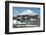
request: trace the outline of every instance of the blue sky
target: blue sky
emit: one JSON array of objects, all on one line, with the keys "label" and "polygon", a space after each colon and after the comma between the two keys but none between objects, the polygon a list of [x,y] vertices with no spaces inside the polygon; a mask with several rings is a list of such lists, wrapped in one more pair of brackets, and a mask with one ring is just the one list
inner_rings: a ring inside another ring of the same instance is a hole
[{"label": "blue sky", "polygon": [[36,14],[40,15],[40,8],[28,7],[13,7],[13,15],[16,15],[25,10],[29,9],[35,13],[38,13]]}]

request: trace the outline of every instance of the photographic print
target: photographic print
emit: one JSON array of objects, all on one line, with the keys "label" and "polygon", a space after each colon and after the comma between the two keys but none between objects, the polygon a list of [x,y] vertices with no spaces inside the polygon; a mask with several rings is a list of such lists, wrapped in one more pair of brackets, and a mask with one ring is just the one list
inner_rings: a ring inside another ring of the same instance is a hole
[{"label": "photographic print", "polygon": [[45,30],[45,4],[43,3],[30,2],[25,2],[13,1],[6,1],[5,4],[5,33],[7,34],[11,34],[24,33],[30,33],[33,32],[31,33],[36,32],[44,32]]},{"label": "photographic print", "polygon": [[40,8],[36,8],[35,6],[35,8],[31,7],[13,7],[13,28],[19,28],[26,27],[24,28],[29,27],[40,27]]}]

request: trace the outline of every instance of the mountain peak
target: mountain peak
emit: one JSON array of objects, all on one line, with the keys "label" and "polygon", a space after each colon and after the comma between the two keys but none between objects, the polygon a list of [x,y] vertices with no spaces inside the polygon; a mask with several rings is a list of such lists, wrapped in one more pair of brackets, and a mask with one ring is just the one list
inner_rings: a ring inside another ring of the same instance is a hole
[{"label": "mountain peak", "polygon": [[19,15],[37,15],[37,13],[35,13],[29,9],[27,10],[25,10],[18,14]]}]

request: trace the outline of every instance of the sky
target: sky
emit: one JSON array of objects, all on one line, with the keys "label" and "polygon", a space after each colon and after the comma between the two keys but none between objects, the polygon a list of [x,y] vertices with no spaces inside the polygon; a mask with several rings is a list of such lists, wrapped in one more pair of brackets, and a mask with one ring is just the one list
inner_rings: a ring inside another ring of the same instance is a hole
[{"label": "sky", "polygon": [[25,10],[28,10],[29,9],[33,12],[38,14],[39,16],[40,14],[40,8],[32,7],[13,7],[13,15],[17,15]]}]

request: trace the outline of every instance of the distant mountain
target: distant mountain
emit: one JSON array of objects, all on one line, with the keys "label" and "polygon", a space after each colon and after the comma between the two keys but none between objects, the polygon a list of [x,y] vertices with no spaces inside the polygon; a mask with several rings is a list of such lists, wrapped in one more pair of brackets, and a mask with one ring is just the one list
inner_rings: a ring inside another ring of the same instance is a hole
[{"label": "distant mountain", "polygon": [[35,13],[29,9],[27,10],[25,10],[18,14],[19,15],[37,15],[39,14]]},{"label": "distant mountain", "polygon": [[14,16],[13,19],[22,19],[20,18],[24,19],[22,18],[26,19],[24,18],[28,19],[33,18],[38,18],[38,14],[36,13],[35,13],[29,9],[27,10],[25,10],[17,15],[18,16]]}]

